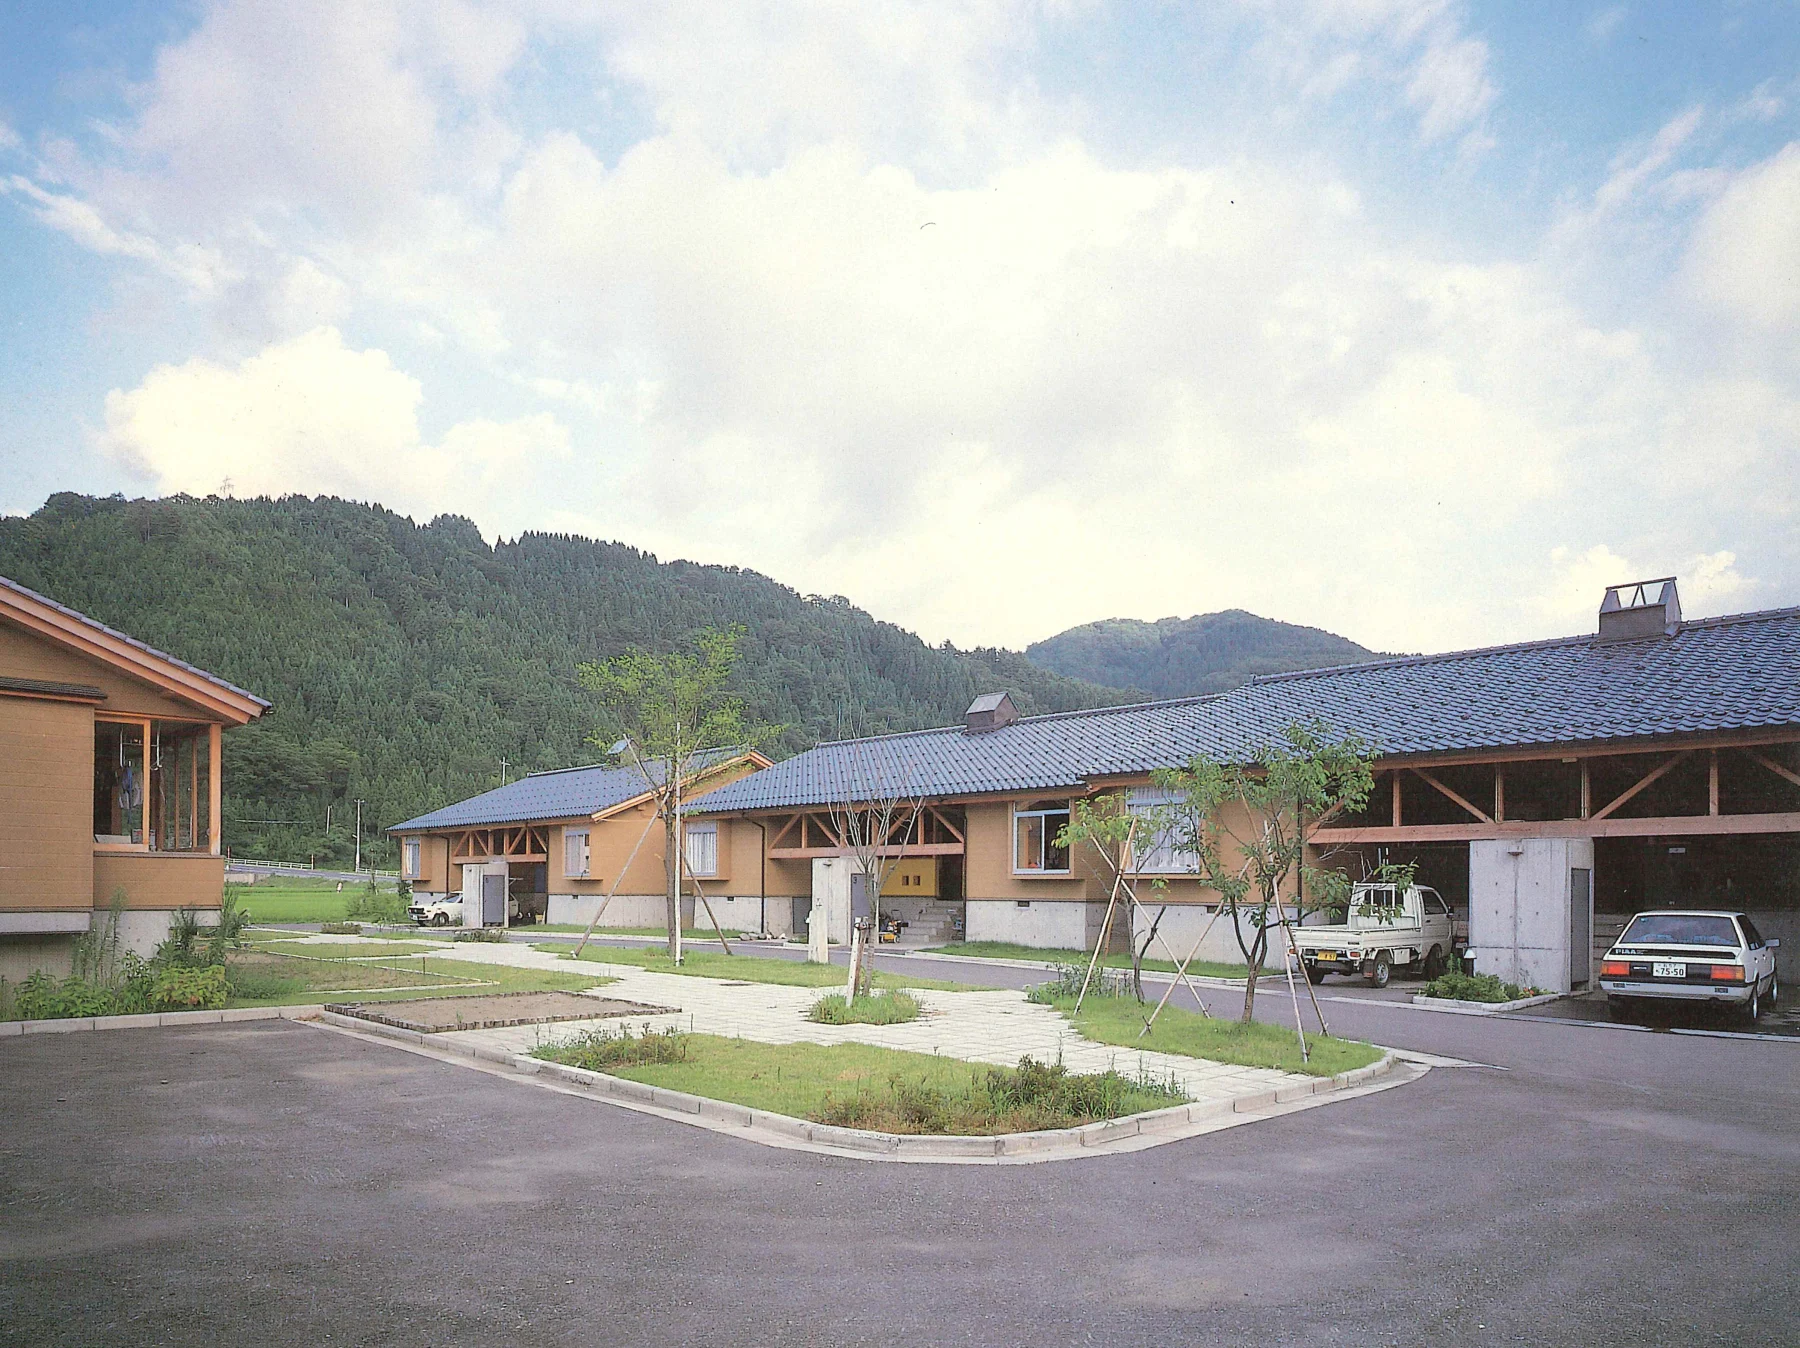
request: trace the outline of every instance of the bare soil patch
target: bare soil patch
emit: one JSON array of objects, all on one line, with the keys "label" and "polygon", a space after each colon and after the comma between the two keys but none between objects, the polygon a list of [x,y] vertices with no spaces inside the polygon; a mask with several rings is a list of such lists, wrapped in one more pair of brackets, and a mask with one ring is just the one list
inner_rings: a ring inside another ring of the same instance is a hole
[{"label": "bare soil patch", "polygon": [[478,994],[429,998],[399,1002],[332,1004],[325,1007],[329,1011],[423,1033],[502,1028],[536,1023],[667,1014],[673,1009],[616,999],[587,996],[555,990],[504,994]]}]

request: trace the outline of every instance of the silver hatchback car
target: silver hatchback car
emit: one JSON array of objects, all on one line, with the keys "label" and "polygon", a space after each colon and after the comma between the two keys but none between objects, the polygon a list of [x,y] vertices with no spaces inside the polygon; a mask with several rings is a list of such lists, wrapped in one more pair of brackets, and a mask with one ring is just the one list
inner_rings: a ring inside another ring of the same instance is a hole
[{"label": "silver hatchback car", "polygon": [[1703,910],[1661,910],[1636,914],[1603,960],[1599,980],[1614,1018],[1622,1017],[1635,1002],[1652,1000],[1732,1005],[1751,1023],[1759,1019],[1764,1006],[1778,1000],[1777,940],[1765,940],[1745,913]]}]

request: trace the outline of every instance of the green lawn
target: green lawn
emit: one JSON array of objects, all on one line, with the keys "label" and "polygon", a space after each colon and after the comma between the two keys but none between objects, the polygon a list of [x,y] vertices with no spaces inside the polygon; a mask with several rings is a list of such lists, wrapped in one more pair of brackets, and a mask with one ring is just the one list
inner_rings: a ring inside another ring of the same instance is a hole
[{"label": "green lawn", "polygon": [[[849,974],[846,967],[747,955],[726,955],[716,950],[685,950],[681,966],[675,966],[662,949],[588,946],[582,953],[579,960],[638,966],[651,971],[692,976],[804,987],[844,987]],[[874,974],[876,988],[918,988],[952,991],[973,991],[976,985],[879,971]],[[564,943],[544,943],[533,948],[574,959],[572,950]]]},{"label": "green lawn", "polygon": [[578,991],[616,981],[602,976],[510,968],[427,956],[395,959],[394,966],[303,958],[270,952],[265,949],[232,952],[226,959],[231,978],[244,992],[231,998],[227,1006],[299,1005],[338,1000],[385,1001],[455,994],[553,990]]},{"label": "green lawn", "polygon": [[310,943],[288,940],[258,942],[257,948],[269,952],[300,957],[338,961],[346,960],[367,961],[400,959],[405,957],[440,953],[440,947],[400,941],[385,941],[379,946],[348,942],[340,944]]},{"label": "green lawn", "polygon": [[[920,953],[977,958],[1029,960],[1067,965],[1078,964],[1085,967],[1093,952],[1062,948],[1041,948],[996,941],[969,941],[929,949]],[[1234,979],[1247,978],[1246,965],[1195,960],[1188,965],[1190,975]],[[1141,966],[1148,972],[1173,973],[1177,965],[1165,959],[1145,958]],[[1121,953],[1104,955],[1101,960],[1102,966],[1112,968],[1130,968],[1130,956]]]},{"label": "green lawn", "polygon": [[[355,882],[346,880],[340,893],[337,881],[277,876],[249,884],[231,883],[227,887],[237,899],[240,909],[248,913],[254,922],[321,922],[346,920],[346,903],[361,887]],[[391,891],[390,881],[382,886]]]},{"label": "green lawn", "polygon": [[[1052,1127],[1166,1107],[1179,1099],[1111,1078],[1109,1090],[1087,1092],[1104,1103],[1076,1115],[1054,1114],[1039,1102],[996,1101],[989,1087],[992,1072],[1010,1078],[1009,1072],[959,1060],[861,1045],[770,1044],[698,1034],[685,1035],[686,1061],[602,1068],[610,1075],[785,1115],[912,1133],[989,1134]],[[550,1044],[536,1051],[536,1056],[583,1065],[579,1055]],[[1075,1078],[1091,1085],[1094,1078]]]},{"label": "green lawn", "polygon": [[1165,1007],[1150,1034],[1138,1037],[1154,1005],[1140,1006],[1133,998],[1089,997],[1075,1016],[1073,997],[1052,1003],[1086,1037],[1099,1043],[1178,1054],[1245,1066],[1273,1068],[1313,1076],[1330,1076],[1374,1063],[1382,1051],[1366,1043],[1308,1034],[1307,1041],[1312,1061],[1303,1064],[1294,1029],[1258,1022],[1249,1024],[1208,1017],[1174,1007]]}]

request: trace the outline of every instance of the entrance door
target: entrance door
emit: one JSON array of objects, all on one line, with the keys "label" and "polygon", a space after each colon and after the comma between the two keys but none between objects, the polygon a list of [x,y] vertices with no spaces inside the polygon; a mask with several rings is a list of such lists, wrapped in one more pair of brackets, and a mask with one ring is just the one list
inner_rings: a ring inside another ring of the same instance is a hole
[{"label": "entrance door", "polygon": [[507,879],[505,874],[483,874],[482,879],[482,925],[506,925]]},{"label": "entrance door", "polygon": [[1570,868],[1570,982],[1572,987],[1585,985],[1590,982],[1592,970],[1592,903],[1591,870],[1584,868]]}]

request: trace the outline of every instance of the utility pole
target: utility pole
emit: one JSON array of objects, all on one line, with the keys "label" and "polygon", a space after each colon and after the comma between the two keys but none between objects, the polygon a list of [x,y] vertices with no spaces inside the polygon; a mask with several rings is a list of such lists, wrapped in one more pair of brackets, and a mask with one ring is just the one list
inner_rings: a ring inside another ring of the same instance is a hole
[{"label": "utility pole", "polygon": [[503,757],[499,760],[501,768],[501,786],[508,784],[508,778],[509,760]]},{"label": "utility pole", "polygon": [[360,840],[362,808],[365,802],[359,797],[355,802],[356,808],[355,870],[360,874]]}]

